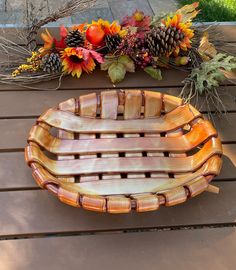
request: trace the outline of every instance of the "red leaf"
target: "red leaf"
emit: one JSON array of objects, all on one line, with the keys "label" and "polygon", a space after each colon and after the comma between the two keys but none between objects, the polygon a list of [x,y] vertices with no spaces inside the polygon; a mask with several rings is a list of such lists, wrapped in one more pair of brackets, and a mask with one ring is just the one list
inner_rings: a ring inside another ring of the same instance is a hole
[{"label": "red leaf", "polygon": [[60,27],[60,35],[63,39],[64,38],[67,36],[68,32],[68,31],[64,25],[63,25],[61,26]]}]

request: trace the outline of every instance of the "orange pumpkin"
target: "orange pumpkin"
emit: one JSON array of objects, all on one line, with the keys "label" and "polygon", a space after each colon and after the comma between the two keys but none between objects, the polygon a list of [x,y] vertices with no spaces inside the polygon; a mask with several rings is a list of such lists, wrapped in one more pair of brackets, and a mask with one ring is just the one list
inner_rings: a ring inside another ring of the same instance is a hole
[{"label": "orange pumpkin", "polygon": [[105,36],[105,33],[101,26],[97,25],[90,25],[86,31],[86,37],[87,39],[92,45],[99,46],[103,44]]}]

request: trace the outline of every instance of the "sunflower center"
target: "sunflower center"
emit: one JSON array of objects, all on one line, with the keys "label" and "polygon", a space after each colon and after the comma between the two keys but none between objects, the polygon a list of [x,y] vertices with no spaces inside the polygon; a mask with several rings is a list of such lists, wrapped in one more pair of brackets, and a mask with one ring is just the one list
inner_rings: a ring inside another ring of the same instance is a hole
[{"label": "sunflower center", "polygon": [[73,62],[76,63],[80,63],[84,61],[84,59],[82,58],[80,58],[75,55],[71,55],[70,57],[69,55],[69,59]]}]

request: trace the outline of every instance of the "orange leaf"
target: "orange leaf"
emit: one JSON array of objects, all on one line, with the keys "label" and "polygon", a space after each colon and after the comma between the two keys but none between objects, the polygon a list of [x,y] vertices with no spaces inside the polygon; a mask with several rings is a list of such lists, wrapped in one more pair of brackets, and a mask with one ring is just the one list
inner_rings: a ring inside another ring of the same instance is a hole
[{"label": "orange leaf", "polygon": [[193,4],[187,5],[186,5],[176,11],[176,14],[181,14],[182,16],[182,22],[186,22],[190,21],[197,16],[200,11],[201,10],[197,10],[195,9],[199,6],[199,2],[195,2]]},{"label": "orange leaf", "polygon": [[200,41],[200,45],[199,46],[198,51],[200,54],[203,60],[203,61],[207,61],[214,57],[217,53],[217,50],[216,50],[214,45],[210,42],[209,41],[208,36],[209,38],[209,34],[206,32],[205,31]]}]

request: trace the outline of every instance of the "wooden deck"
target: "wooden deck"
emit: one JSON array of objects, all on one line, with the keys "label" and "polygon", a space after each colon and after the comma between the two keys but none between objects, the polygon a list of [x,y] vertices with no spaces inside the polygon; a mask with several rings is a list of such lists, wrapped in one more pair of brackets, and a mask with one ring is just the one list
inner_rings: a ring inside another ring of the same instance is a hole
[{"label": "wooden deck", "polygon": [[[42,91],[24,89],[0,85],[0,128],[1,132],[0,151],[0,269],[7,270],[35,270],[48,269],[52,270],[77,269],[150,269],[162,268],[166,270],[173,269],[185,269],[230,270],[235,268],[236,262],[235,254],[236,246],[236,134],[236,86],[232,84],[223,85],[221,90],[225,91],[224,101],[228,112],[225,118],[219,119],[215,117],[216,126],[223,144],[223,167],[221,173],[212,183],[220,188],[220,195],[205,192],[199,196],[189,200],[185,203],[174,207],[164,207],[155,212],[114,215],[97,213],[71,207],[60,202],[49,193],[38,188],[31,175],[31,171],[24,162],[24,149],[29,130],[42,111],[68,98],[78,96],[85,93],[98,92],[102,89],[114,88],[104,72],[96,71],[92,76],[83,75],[80,80],[65,78],[60,90],[56,91],[43,89],[52,87],[55,82],[41,84]],[[176,71],[166,71],[162,73],[165,80],[158,82],[143,73],[128,74],[127,78],[116,88],[138,88],[156,90],[177,96],[181,88],[181,81],[187,75]],[[236,45],[235,28],[227,27],[226,38]],[[206,114],[206,107],[202,107],[202,112]]]},{"label": "wooden deck", "polygon": [[[88,10],[76,13],[71,16],[49,24],[52,26],[59,26],[62,24],[76,24],[101,18],[111,21],[115,19],[122,20],[125,15],[130,15],[137,9],[142,10],[145,14],[152,15],[157,13],[175,11],[178,6],[177,0],[167,0],[163,1],[159,0],[118,0],[120,1],[112,0],[97,0],[94,6]],[[70,0],[4,0],[0,0],[0,24],[7,25],[23,25],[31,22],[32,18],[37,18],[45,16]]]}]

